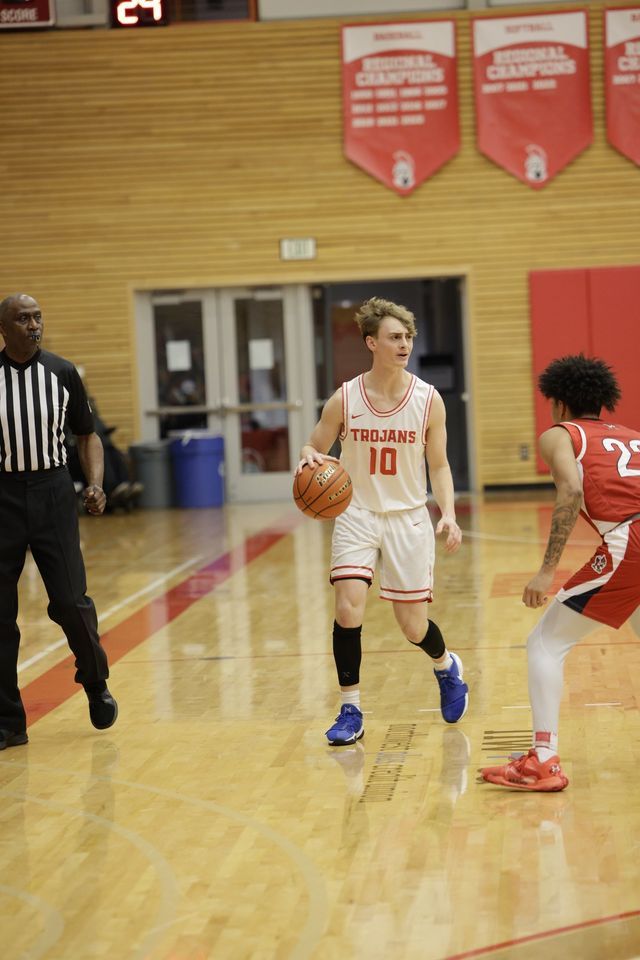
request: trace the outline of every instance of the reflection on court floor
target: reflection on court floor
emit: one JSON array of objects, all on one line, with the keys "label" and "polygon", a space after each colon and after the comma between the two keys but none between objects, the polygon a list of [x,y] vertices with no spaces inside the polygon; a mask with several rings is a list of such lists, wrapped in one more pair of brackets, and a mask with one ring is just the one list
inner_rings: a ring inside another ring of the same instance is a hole
[{"label": "reflection on court floor", "polygon": [[[5,960],[241,960],[362,958],[368,960],[447,960],[476,957],[623,960],[640,955],[638,754],[640,646],[631,629],[598,629],[571,653],[566,666],[559,751],[571,785],[562,795],[523,795],[476,784],[476,768],[528,747],[530,731],[524,644],[538,616],[520,603],[521,588],[539,564],[550,516],[549,494],[529,498],[467,497],[458,503],[465,542],[455,557],[438,550],[433,618],[464,662],[471,706],[459,726],[444,725],[429,660],[401,638],[390,607],[371,590],[363,634],[362,700],[367,735],[353,747],[329,748],[323,735],[338,708],[331,642],[333,611],[328,576],[331,523],[307,519],[290,504],[241,505],[221,509],[153,511],[81,521],[89,584],[112,665],[110,685],[121,706],[117,725],[102,734],[91,727],[65,642],[46,615],[47,599],[34,566],[29,565],[21,582],[21,686],[29,713],[29,744],[0,753],[2,937]],[[563,570],[574,570],[592,553],[593,535],[581,524],[563,558]]]}]

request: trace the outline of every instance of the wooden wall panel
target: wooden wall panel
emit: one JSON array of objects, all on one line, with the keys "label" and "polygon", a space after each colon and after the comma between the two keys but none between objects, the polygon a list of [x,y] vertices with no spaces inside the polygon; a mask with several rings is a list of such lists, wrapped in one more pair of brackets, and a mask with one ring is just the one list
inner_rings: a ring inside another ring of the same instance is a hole
[{"label": "wooden wall panel", "polygon": [[[590,7],[595,144],[542,191],[534,192],[499,169],[475,150],[469,12],[446,14],[457,20],[462,144],[459,155],[409,197],[399,198],[343,158],[339,49],[341,20],[258,23],[194,24],[144,31],[57,31],[0,35],[0,75],[2,130],[0,213],[3,229],[0,290],[27,290],[40,298],[48,325],[46,345],[83,364],[105,420],[118,424],[121,443],[137,438],[136,383],[138,365],[150,361],[136,356],[132,309],[134,289],[270,282],[306,282],[398,276],[467,274],[472,381],[470,391],[476,429],[477,473],[480,484],[538,482],[534,460],[520,461],[520,446],[535,441],[527,277],[531,270],[636,264],[640,261],[640,171],[606,144],[602,82],[602,3]],[[314,262],[284,263],[279,260],[280,237],[315,236],[319,255]]]}]

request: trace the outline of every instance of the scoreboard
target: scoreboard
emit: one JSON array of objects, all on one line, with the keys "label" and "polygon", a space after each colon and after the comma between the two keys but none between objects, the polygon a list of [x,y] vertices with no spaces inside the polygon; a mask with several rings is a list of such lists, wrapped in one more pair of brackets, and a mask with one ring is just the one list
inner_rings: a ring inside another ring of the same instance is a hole
[{"label": "scoreboard", "polygon": [[168,22],[168,0],[112,0],[111,9],[112,14],[111,18],[112,26],[116,28],[127,28],[161,26],[166,26]]}]

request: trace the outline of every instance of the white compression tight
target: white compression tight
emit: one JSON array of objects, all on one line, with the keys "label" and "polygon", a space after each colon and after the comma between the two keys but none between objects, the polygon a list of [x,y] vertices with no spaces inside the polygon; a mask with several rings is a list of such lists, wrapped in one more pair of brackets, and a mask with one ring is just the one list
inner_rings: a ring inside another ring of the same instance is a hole
[{"label": "white compression tight", "polygon": [[[546,731],[558,735],[560,703],[562,697],[564,661],[570,649],[585,636],[603,625],[572,610],[557,600],[553,600],[527,640],[529,697],[532,709],[533,732]],[[640,637],[640,606],[631,617],[629,622]]]}]

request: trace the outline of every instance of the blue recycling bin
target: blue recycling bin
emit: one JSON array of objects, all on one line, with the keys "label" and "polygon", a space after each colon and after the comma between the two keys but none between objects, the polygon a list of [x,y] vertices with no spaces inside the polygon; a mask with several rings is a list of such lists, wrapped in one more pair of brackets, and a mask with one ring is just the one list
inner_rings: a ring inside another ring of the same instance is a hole
[{"label": "blue recycling bin", "polygon": [[173,470],[175,505],[182,508],[221,507],[224,502],[224,444],[223,437],[203,431],[192,430],[179,433],[171,432],[170,454]]}]

